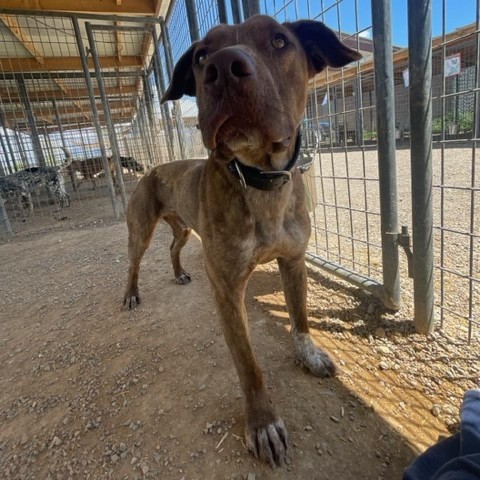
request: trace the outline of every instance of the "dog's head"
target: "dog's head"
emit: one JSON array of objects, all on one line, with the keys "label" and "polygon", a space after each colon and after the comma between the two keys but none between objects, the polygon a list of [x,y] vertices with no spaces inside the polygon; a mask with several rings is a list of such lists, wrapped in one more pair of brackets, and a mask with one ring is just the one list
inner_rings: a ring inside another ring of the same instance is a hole
[{"label": "dog's head", "polygon": [[340,67],[361,58],[360,54],[341,43],[333,31],[320,22],[307,20],[280,24],[270,17],[257,15],[236,26],[220,25],[210,30],[204,39],[194,43],[176,64],[171,83],[162,100],[176,100],[185,95],[196,96],[199,114],[199,125],[205,146],[211,150],[218,150],[232,156],[253,158],[266,155],[285,154],[293,149],[297,130],[306,105],[308,80],[328,66]]}]

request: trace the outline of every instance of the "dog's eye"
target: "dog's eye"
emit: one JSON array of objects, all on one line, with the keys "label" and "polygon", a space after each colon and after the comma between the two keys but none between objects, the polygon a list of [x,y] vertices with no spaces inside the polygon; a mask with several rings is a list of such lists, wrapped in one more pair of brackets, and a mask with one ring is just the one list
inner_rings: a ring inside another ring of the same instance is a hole
[{"label": "dog's eye", "polygon": [[198,65],[204,65],[206,62],[208,58],[208,53],[205,51],[207,50],[201,50],[197,52],[195,58],[195,63]]},{"label": "dog's eye", "polygon": [[286,37],[282,34],[278,34],[273,38],[272,43],[273,47],[277,49],[282,49],[286,46],[288,42]]}]

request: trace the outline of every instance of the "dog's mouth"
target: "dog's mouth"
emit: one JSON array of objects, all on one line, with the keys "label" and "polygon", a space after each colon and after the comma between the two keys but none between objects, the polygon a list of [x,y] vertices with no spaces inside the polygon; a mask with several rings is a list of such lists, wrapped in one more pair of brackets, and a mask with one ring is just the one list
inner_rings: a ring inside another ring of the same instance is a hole
[{"label": "dog's mouth", "polygon": [[229,150],[233,155],[240,151],[251,151],[260,150],[265,153],[272,154],[277,154],[287,151],[291,144],[292,138],[292,134],[279,127],[278,133],[275,128],[264,128],[241,121],[233,115],[224,113],[219,115],[214,122],[210,122],[207,128],[202,132],[205,145],[209,150]]}]

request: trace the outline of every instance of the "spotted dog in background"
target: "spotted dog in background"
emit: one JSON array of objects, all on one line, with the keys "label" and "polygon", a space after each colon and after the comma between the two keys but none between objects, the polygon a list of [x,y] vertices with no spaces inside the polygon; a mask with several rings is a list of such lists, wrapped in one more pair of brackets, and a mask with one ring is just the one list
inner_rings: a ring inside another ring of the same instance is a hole
[{"label": "spotted dog in background", "polygon": [[0,177],[0,194],[3,199],[13,205],[19,205],[20,208],[30,212],[33,211],[33,204],[30,191],[23,182],[17,179],[12,179],[10,177]]},{"label": "spotted dog in background", "polygon": [[55,198],[59,203],[62,208],[70,206],[70,201],[68,193],[66,191],[61,167],[43,166],[36,167],[30,167],[15,173],[7,177],[7,179],[20,185],[22,185],[30,192],[38,187],[42,187],[48,190]]}]

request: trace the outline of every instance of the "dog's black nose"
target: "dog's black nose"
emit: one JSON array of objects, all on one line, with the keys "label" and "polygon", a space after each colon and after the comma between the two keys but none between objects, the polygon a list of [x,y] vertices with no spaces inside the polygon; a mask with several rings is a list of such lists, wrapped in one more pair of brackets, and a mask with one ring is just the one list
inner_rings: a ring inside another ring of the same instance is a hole
[{"label": "dog's black nose", "polygon": [[228,47],[217,52],[210,57],[205,69],[204,83],[208,84],[212,84],[216,86],[223,86],[225,82],[233,80],[238,81],[251,76],[255,73],[255,65],[253,59],[244,51],[236,47]]}]

